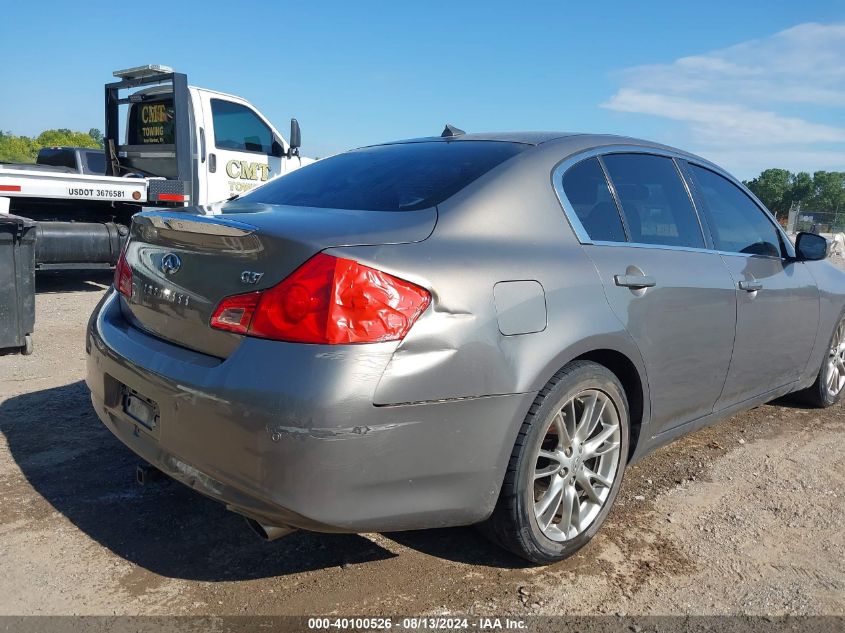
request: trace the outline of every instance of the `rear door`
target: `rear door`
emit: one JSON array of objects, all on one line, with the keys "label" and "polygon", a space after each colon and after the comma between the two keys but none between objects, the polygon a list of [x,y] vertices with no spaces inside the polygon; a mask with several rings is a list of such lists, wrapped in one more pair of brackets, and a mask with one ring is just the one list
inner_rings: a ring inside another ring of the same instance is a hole
[{"label": "rear door", "polygon": [[202,91],[201,96],[205,126],[204,135],[207,148],[206,168],[207,172],[205,199],[209,203],[221,201],[246,192],[283,173],[285,160],[280,155],[282,148],[281,141],[268,122],[247,103],[218,94]]},{"label": "rear door", "polygon": [[736,342],[725,388],[717,405],[718,410],[795,381],[806,366],[815,340],[819,317],[819,292],[805,264],[789,259],[781,232],[776,228],[773,218],[736,185],[721,175],[702,166],[689,164],[688,168],[703,214],[709,227],[715,244],[729,270],[736,288],[737,300]]},{"label": "rear door", "polygon": [[[722,390],[730,362],[735,326],[735,294],[733,281],[719,255],[709,249],[688,192],[672,157],[638,153],[617,153],[588,159],[566,172],[562,184],[589,239],[585,249],[598,269],[610,306],[636,342],[646,364],[652,411],[651,435],[710,413]],[[588,192],[596,186],[598,194]]]}]

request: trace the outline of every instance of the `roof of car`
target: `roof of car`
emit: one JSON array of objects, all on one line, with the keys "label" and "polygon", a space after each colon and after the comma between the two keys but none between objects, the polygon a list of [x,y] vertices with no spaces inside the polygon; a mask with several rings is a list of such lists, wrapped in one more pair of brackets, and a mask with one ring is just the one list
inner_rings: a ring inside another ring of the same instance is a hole
[{"label": "roof of car", "polygon": [[436,136],[416,138],[380,143],[375,145],[387,145],[434,142],[491,141],[518,143],[535,147],[550,143],[563,143],[567,145],[567,150],[573,153],[587,149],[614,146],[636,146],[648,148],[667,150],[682,156],[699,161],[705,164],[713,165],[710,161],[684,150],[649,140],[611,134],[543,131],[518,132],[466,133],[460,133],[450,136]]},{"label": "roof of car", "polygon": [[548,131],[527,131],[521,132],[462,133],[451,136],[436,136],[397,140],[375,145],[387,145],[413,143],[441,142],[480,141],[493,141],[517,143],[536,146],[555,141],[573,141],[582,146],[633,145],[668,149],[680,153],[687,153],[682,150],[649,140],[617,135],[597,133],[560,132]]},{"label": "roof of car", "polygon": [[413,143],[442,141],[446,142],[461,141],[495,141],[519,143],[531,145],[537,145],[560,138],[579,135],[578,133],[542,131],[526,132],[503,132],[481,133],[462,133],[451,136],[438,136],[424,137],[393,141],[385,144]]}]

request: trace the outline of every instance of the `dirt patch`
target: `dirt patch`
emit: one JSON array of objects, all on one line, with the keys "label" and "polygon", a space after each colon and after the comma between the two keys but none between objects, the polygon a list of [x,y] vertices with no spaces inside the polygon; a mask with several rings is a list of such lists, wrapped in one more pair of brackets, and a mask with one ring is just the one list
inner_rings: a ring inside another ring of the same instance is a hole
[{"label": "dirt patch", "polygon": [[111,277],[76,275],[40,277],[34,356],[0,358],[0,589],[0,614],[271,614],[352,613],[583,614],[598,613],[665,614],[676,613],[845,614],[845,462],[841,448],[845,439],[845,419],[841,406],[822,412],[782,403],[760,407],[662,448],[628,470],[617,504],[598,537],[575,557],[554,566],[535,568],[490,545],[471,528],[386,534],[334,535],[299,533],[267,545],[251,535],[238,517],[180,485],[164,479],[142,488],[133,483],[137,459],[96,420],[84,383],[83,326]]}]

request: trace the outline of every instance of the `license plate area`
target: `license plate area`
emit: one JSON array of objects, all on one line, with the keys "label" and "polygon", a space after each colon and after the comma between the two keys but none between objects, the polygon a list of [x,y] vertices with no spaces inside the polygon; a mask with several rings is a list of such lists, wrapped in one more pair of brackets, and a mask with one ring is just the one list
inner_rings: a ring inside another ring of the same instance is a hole
[{"label": "license plate area", "polygon": [[139,424],[146,430],[152,432],[156,432],[160,423],[160,419],[158,405],[152,400],[123,385],[122,394],[122,407],[124,412],[132,419]]}]

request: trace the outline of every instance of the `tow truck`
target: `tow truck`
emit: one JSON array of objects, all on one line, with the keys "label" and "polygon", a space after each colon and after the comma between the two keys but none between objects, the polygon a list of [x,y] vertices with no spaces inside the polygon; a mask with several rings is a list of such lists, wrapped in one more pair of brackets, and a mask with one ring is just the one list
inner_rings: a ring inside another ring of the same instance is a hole
[{"label": "tow truck", "polygon": [[[241,97],[188,85],[187,75],[162,65],[147,65],[113,72],[118,81],[105,84],[105,122],[103,151],[77,148],[47,148],[39,154],[37,165],[0,164],[0,211],[36,220],[35,256],[37,269],[108,267],[116,264],[133,214],[147,207],[176,208],[224,201],[313,161],[300,155],[301,133],[297,120],[292,118],[289,139],[285,139],[257,108]],[[121,139],[121,114],[124,118],[123,143]]]}]

